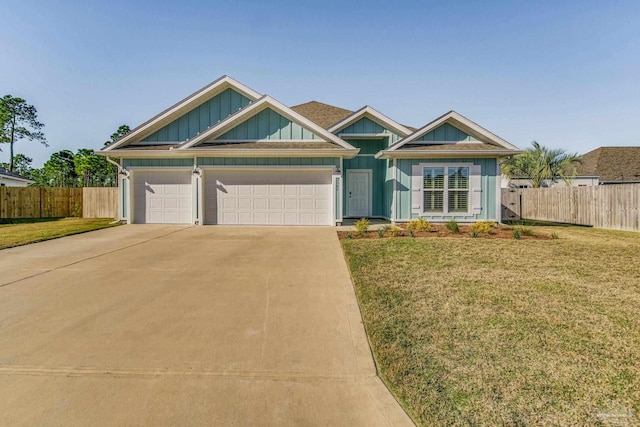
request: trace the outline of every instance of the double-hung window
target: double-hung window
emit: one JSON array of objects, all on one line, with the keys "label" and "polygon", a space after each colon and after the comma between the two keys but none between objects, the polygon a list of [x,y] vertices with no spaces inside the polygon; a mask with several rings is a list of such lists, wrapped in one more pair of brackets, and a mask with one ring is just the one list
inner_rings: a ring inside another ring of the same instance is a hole
[{"label": "double-hung window", "polygon": [[470,210],[470,182],[469,175],[470,171],[468,166],[425,166],[423,169],[423,208],[424,212],[453,213],[468,213]]}]

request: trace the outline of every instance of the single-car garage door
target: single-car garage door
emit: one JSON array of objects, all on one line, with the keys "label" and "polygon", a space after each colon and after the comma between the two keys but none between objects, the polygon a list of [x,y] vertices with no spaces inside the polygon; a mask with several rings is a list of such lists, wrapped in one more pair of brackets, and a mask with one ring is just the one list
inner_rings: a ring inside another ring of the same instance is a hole
[{"label": "single-car garage door", "polygon": [[188,171],[135,171],[133,175],[134,193],[134,223],[192,224],[192,186],[191,179],[192,173]]},{"label": "single-car garage door", "polygon": [[205,172],[205,223],[210,224],[282,225],[331,225],[331,171],[327,170],[259,170],[227,171],[211,170]]}]

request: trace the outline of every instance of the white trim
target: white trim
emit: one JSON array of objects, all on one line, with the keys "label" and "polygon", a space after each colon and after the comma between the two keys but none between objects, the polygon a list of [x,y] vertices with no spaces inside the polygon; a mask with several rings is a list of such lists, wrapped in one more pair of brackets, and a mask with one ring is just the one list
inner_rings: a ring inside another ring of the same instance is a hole
[{"label": "white trim", "polygon": [[346,137],[348,139],[376,139],[389,138],[393,135],[390,133],[355,133],[349,134],[351,133],[337,133],[340,138]]},{"label": "white trim", "polygon": [[[475,189],[471,187],[471,176],[473,163],[420,163],[416,166],[420,167],[422,180],[421,193],[421,197],[424,197],[424,192],[430,190],[425,190],[424,185],[424,168],[444,168],[445,184],[443,191],[443,212],[429,211],[425,210],[424,204],[422,204],[421,215],[426,216],[430,215],[457,216],[469,216],[474,215],[472,207],[472,194]],[[448,197],[449,193],[448,170],[449,167],[465,167],[469,169],[468,200],[468,210],[465,212],[448,212]]]},{"label": "white trim", "polygon": [[126,169],[132,172],[135,171],[142,171],[140,170],[157,172],[158,171],[165,171],[169,172],[174,171],[192,171],[194,168],[194,166],[128,166]]},{"label": "white trim", "polygon": [[371,119],[383,127],[394,131],[402,137],[409,135],[411,132],[409,129],[390,118],[381,113],[369,106],[365,106],[360,109],[328,129],[332,133],[337,133],[341,130],[349,126],[364,117]]},{"label": "white trim", "polygon": [[448,123],[457,128],[472,136],[480,136],[480,139],[486,139],[492,143],[509,150],[519,150],[518,148],[484,128],[473,122],[465,117],[454,111],[450,111],[419,129],[410,135],[396,142],[385,151],[394,151],[406,144],[414,141],[425,134],[445,123]]},{"label": "white trim", "polygon": [[266,108],[270,108],[283,116],[315,134],[326,141],[335,143],[340,147],[350,150],[354,150],[355,148],[335,135],[329,132],[268,95],[265,95],[257,101],[241,110],[237,113],[223,120],[209,129],[199,134],[182,144],[178,149],[183,150],[208,140],[212,140],[241,123],[254,116]]},{"label": "white trim", "polygon": [[427,150],[423,151],[417,150],[402,150],[398,151],[380,150],[375,156],[376,159],[390,159],[394,158],[399,159],[434,158],[449,158],[453,157],[458,158],[493,158],[510,156],[522,153],[522,150],[445,150],[431,151]]},{"label": "white trim", "polygon": [[118,140],[104,148],[102,151],[109,151],[122,146],[134,139],[142,139],[201,104],[214,97],[230,87],[253,101],[257,100],[260,96],[260,94],[236,80],[226,75],[224,75],[181,101],[175,104],[146,122],[135,128],[130,132]]},{"label": "white trim", "polygon": [[500,162],[496,158],[496,213],[496,217],[500,219],[497,222],[498,224],[501,223],[502,214],[501,191],[501,178],[502,176],[501,171],[501,167]]},{"label": "white trim", "polygon": [[265,170],[288,171],[295,172],[293,171],[308,170],[335,170],[335,165],[202,165],[198,167],[203,170],[212,170],[216,169],[223,170]]},{"label": "white trim", "polygon": [[[366,217],[372,217],[372,202],[373,190],[372,169],[348,169],[345,174],[345,184],[344,182],[345,191],[348,189],[349,181],[348,177],[349,173],[353,172],[360,173],[366,173],[368,176],[368,207],[367,205],[368,212]],[[349,204],[347,199],[347,210],[346,217],[351,218],[360,217],[356,216],[350,215],[349,208]]]},{"label": "white trim", "polygon": [[267,139],[228,139],[221,140],[219,139],[214,142],[219,143],[229,144],[252,143],[262,143],[267,142],[278,143],[282,143],[286,142],[291,143],[298,143],[321,142],[325,142],[318,139]]},{"label": "white trim", "polygon": [[395,222],[397,214],[396,210],[397,196],[397,160],[393,158],[392,163],[392,172],[393,176],[392,183],[392,195],[391,216],[391,222]]},{"label": "white trim", "polygon": [[133,150],[111,151],[107,152],[99,151],[95,154],[117,158],[191,158],[195,156],[204,157],[344,157],[349,159],[353,158],[359,153],[360,149],[355,148],[347,150],[342,148],[330,149],[226,149],[191,148],[187,150],[143,150],[137,151]]}]

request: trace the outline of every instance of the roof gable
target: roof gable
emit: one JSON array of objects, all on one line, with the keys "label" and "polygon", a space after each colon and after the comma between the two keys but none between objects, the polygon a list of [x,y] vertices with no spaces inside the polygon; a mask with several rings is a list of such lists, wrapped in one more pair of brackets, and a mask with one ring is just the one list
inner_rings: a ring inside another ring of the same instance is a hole
[{"label": "roof gable", "polygon": [[319,139],[316,134],[297,123],[269,108],[268,107],[216,138],[218,140],[310,140]]},{"label": "roof gable", "polygon": [[180,141],[184,141],[192,137],[220,121],[250,104],[253,100],[230,88],[228,88],[212,98],[196,107],[162,128],[141,140],[141,142],[169,142],[176,143]]},{"label": "roof gable", "polygon": [[450,142],[473,141],[478,141],[477,139],[456,127],[449,123],[446,122],[416,139],[416,141],[433,142],[439,141],[440,142]]},{"label": "roof gable", "polygon": [[[312,141],[325,142],[336,148],[341,148],[349,150],[356,150],[354,147],[278,101],[266,95],[255,102],[211,128],[180,145],[178,149],[185,150],[203,143],[218,141],[225,135],[225,141],[247,134],[247,139],[238,139],[237,142],[274,141],[279,141],[283,139],[287,141]],[[277,134],[286,138],[276,138]],[[260,115],[264,110],[269,110],[261,116]],[[294,137],[300,135],[299,140]]]},{"label": "roof gable", "polygon": [[[348,133],[361,133],[365,134],[378,133],[391,133],[400,137],[404,137],[410,134],[411,130],[386,116],[369,106],[365,106],[351,115],[329,128],[329,131],[335,134]],[[356,132],[356,130],[362,130],[362,132]]]},{"label": "roof gable", "polygon": [[[131,144],[135,142],[141,141],[157,132],[166,127],[167,137],[168,138],[169,126],[178,120],[178,137],[191,133],[188,131],[199,127],[200,113],[204,114],[204,109],[197,112],[199,125],[195,126],[196,112],[190,113],[203,104],[220,94],[230,89],[251,101],[258,99],[260,94],[228,76],[223,76],[185,98],[139,126],[118,140],[105,147],[102,151],[108,151]],[[185,119],[179,120],[187,114],[186,129],[180,130],[180,124],[185,127]],[[228,114],[235,113],[231,109],[232,105],[230,102]],[[193,119],[193,127],[189,123],[189,119]],[[220,114],[225,113],[221,106]],[[176,136],[173,132],[171,136]],[[229,99],[233,98],[230,94]]]}]

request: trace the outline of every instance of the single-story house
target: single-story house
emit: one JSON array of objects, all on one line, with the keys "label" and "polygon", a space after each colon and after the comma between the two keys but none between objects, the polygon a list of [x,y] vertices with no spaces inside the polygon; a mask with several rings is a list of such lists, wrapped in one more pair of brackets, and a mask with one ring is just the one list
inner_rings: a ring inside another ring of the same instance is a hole
[{"label": "single-story house", "polygon": [[0,167],[0,186],[17,187],[26,187],[36,182],[13,172],[3,167]]},{"label": "single-story house", "polygon": [[519,153],[518,148],[456,112],[450,111],[417,129],[404,126],[368,106],[352,111],[315,102],[289,107],[269,96],[261,94],[228,76],[223,76],[140,125],[99,152],[119,167],[119,219],[132,223],[226,224],[269,225],[335,225],[347,218],[378,217],[401,223],[421,216],[436,223],[453,219],[462,222],[500,219],[500,177],[499,158]]},{"label": "single-story house", "polygon": [[[590,186],[613,184],[640,183],[640,147],[628,146],[623,147],[605,146],[593,150],[581,156],[582,164],[576,167],[576,176],[572,178],[566,184],[562,179],[555,182],[546,181],[543,187]],[[525,178],[511,178],[502,175],[502,188],[531,188],[531,181]]]}]

